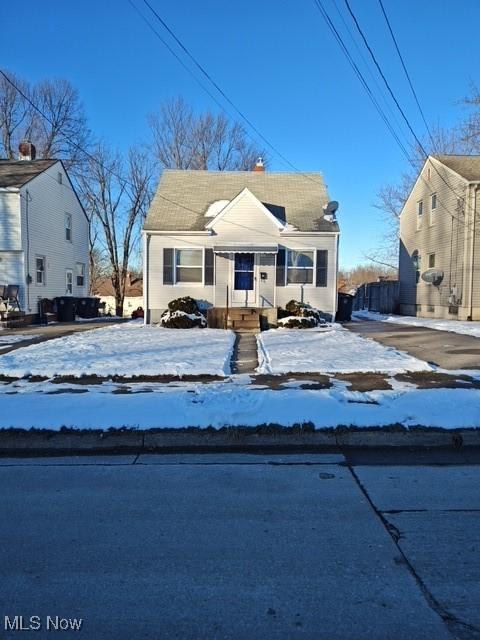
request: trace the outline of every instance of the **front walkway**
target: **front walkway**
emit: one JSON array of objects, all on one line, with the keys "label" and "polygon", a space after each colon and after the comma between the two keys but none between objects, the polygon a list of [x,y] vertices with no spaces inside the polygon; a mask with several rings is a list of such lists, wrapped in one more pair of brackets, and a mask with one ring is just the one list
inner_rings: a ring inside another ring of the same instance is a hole
[{"label": "front walkway", "polygon": [[475,337],[434,329],[368,320],[346,323],[344,326],[354,333],[408,353],[415,357],[445,369],[480,369],[480,340]]}]

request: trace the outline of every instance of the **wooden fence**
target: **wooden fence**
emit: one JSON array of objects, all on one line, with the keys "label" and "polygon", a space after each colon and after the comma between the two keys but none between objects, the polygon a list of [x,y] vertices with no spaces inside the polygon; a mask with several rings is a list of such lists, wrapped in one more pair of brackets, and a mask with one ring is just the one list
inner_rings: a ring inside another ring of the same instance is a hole
[{"label": "wooden fence", "polygon": [[399,281],[381,281],[377,282],[367,283],[360,286],[357,290],[353,303],[353,307],[354,311],[363,310],[375,311],[381,313],[398,313],[399,309]]}]

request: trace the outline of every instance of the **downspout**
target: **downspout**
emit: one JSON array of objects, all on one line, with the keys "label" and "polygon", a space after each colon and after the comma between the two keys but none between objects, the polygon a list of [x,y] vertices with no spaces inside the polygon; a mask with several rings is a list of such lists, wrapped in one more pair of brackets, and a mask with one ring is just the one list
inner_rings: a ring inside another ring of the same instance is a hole
[{"label": "downspout", "polygon": [[31,281],[29,256],[30,250],[29,227],[29,202],[31,198],[28,189],[26,189],[25,205],[26,223],[26,279],[26,287],[27,309],[30,313],[31,310],[30,303],[30,285]]},{"label": "downspout", "polygon": [[469,297],[470,307],[470,312],[467,318],[468,322],[473,320],[473,306],[474,284],[475,256],[475,240],[476,228],[477,206],[477,193],[479,188],[478,184],[474,186],[473,195],[473,211],[472,234],[472,242],[471,261],[470,284],[470,293]]},{"label": "downspout", "polygon": [[338,285],[338,273],[339,251],[339,234],[337,234],[336,241],[335,249],[336,253],[335,260],[336,269],[335,274],[333,292],[333,305],[332,322],[335,322],[336,315],[338,302],[338,293],[337,289]]},{"label": "downspout", "polygon": [[148,233],[149,232],[145,232],[144,239],[144,256],[145,256],[143,272],[143,287],[144,309],[144,324],[149,324],[149,302],[148,298],[149,290],[148,292],[149,274],[149,245],[150,237]]}]

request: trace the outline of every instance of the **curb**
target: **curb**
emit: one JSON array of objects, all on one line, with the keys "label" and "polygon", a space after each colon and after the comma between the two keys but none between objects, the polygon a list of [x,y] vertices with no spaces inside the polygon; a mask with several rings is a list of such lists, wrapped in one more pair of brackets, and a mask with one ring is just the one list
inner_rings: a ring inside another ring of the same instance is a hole
[{"label": "curb", "polygon": [[30,431],[12,430],[0,431],[0,455],[44,454],[103,453],[133,453],[164,452],[253,451],[267,448],[279,451],[313,451],[353,447],[378,448],[398,448],[402,447],[459,449],[463,447],[480,446],[480,429],[466,429],[448,430],[420,427],[407,429],[396,426],[384,429],[374,428],[340,428],[317,431],[302,426],[286,428],[276,426],[255,428],[189,429],[168,429],[145,431],[114,430],[110,431]]}]

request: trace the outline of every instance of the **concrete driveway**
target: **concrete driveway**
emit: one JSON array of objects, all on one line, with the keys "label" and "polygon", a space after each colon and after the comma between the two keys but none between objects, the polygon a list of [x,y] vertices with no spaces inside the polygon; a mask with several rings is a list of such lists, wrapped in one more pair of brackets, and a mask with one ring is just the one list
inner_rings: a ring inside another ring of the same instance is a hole
[{"label": "concrete driveway", "polygon": [[446,369],[480,369],[480,339],[471,336],[421,327],[410,326],[367,320],[347,323],[344,326],[353,332],[406,352],[418,358]]},{"label": "concrete driveway", "polygon": [[49,618],[82,619],[81,631],[63,632],[62,637],[101,639],[161,638],[250,640],[256,638],[331,640],[432,640],[480,638],[480,557],[478,553],[480,524],[479,467],[455,453],[454,466],[409,465],[408,458],[382,466],[360,455],[347,462],[342,455],[270,455],[218,454],[214,455],[154,455],[93,458],[2,459],[0,465],[2,516],[0,520],[0,625],[7,615],[10,627],[0,633],[6,639],[20,636],[11,626],[36,615],[42,626],[34,637],[47,638]]}]

